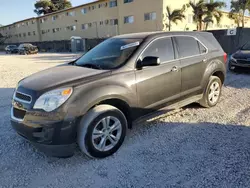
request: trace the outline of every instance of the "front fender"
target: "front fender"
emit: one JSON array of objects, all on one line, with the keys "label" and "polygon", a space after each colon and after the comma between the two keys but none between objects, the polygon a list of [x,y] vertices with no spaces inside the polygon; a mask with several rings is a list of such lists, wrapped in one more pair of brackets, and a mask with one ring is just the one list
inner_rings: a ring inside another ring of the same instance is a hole
[{"label": "front fender", "polygon": [[121,100],[126,103],[130,106],[137,106],[137,98],[136,94],[133,90],[133,89],[126,88],[125,86],[115,85],[104,85],[104,86],[93,88],[88,90],[79,88],[74,91],[74,96],[71,100],[67,102],[67,113],[78,117],[83,115],[91,108],[95,105],[98,104],[103,101],[109,99],[117,99]]}]

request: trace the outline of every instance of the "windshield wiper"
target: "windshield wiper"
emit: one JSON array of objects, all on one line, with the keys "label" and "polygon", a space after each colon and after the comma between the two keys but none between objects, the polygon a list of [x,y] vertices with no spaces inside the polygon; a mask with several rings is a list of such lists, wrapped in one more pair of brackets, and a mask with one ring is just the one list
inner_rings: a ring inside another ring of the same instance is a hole
[{"label": "windshield wiper", "polygon": [[78,66],[89,68],[97,69],[102,70],[102,69],[99,65],[88,63],[81,65],[75,64]]}]

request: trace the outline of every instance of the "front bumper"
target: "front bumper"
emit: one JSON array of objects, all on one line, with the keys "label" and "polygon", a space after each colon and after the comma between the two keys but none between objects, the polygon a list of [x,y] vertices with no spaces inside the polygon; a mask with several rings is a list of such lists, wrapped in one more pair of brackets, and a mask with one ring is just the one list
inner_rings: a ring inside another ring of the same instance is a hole
[{"label": "front bumper", "polygon": [[230,60],[230,66],[233,67],[231,66],[236,67],[249,68],[250,68],[250,62],[246,63],[235,62],[235,61]]},{"label": "front bumper", "polygon": [[14,108],[12,106],[11,117],[11,122],[12,126],[17,133],[26,139],[31,142],[41,151],[51,156],[62,157],[72,156],[74,153],[74,149],[76,138],[76,118],[66,118],[60,121],[57,116],[52,114],[48,118],[48,114],[44,112],[35,112],[27,111],[24,119],[19,119],[15,117],[13,112]]}]

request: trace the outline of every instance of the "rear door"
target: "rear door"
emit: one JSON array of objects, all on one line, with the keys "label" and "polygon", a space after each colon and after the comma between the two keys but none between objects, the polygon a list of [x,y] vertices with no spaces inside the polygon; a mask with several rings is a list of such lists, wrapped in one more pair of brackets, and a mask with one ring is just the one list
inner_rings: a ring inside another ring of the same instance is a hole
[{"label": "rear door", "polygon": [[195,37],[189,36],[175,36],[174,39],[181,65],[181,96],[190,96],[203,93],[202,92],[202,88],[201,84],[205,69],[207,60],[207,50],[205,46],[197,39]]},{"label": "rear door", "polygon": [[150,43],[145,49],[139,57],[142,61],[146,56],[154,56],[160,58],[161,64],[157,66],[144,67],[140,70],[136,70],[137,90],[138,97],[140,106],[144,108],[152,109],[158,108],[170,101],[171,101],[179,97],[181,88],[181,72],[179,71],[180,61],[176,60],[173,46],[173,42],[171,37],[166,37],[162,38],[159,38]]}]

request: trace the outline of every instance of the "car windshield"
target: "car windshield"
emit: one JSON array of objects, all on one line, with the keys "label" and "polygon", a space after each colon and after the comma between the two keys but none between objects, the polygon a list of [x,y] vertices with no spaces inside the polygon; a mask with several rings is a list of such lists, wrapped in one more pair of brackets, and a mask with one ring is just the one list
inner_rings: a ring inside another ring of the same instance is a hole
[{"label": "car windshield", "polygon": [[250,42],[246,43],[246,44],[242,46],[241,50],[250,50]]},{"label": "car windshield", "polygon": [[88,52],[75,62],[75,65],[80,66],[91,68],[100,69],[104,69],[108,70],[110,69],[114,69],[123,65],[138,47],[141,43],[143,39],[137,39],[115,38],[110,38],[112,39],[108,39],[95,47]]},{"label": "car windshield", "polygon": [[15,45],[11,45],[11,46],[8,47],[10,48],[16,48],[16,46]]}]

